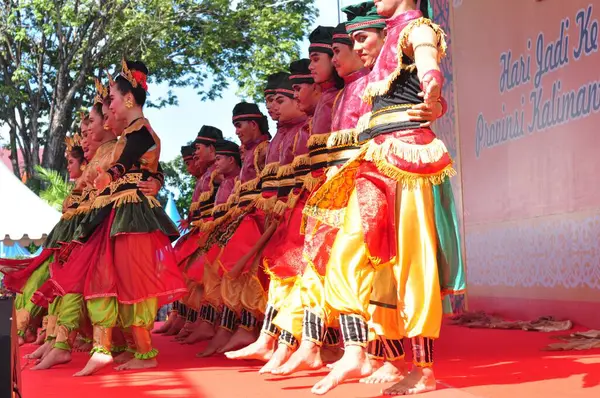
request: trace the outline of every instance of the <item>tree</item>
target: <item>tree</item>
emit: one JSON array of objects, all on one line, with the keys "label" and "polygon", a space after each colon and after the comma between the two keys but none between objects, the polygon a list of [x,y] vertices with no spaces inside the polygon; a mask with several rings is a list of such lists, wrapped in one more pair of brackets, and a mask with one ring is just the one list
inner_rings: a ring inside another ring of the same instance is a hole
[{"label": "tree", "polygon": [[175,203],[182,217],[187,217],[188,211],[191,204],[193,194],[196,182],[195,178],[188,174],[185,165],[181,156],[178,156],[170,162],[162,162],[161,164],[164,172],[165,180],[165,185],[159,196],[164,197],[165,204],[167,196],[163,191],[170,188],[178,191],[176,197]]},{"label": "tree", "polygon": [[[10,147],[13,159],[13,170],[17,172],[17,148],[22,149],[27,174],[33,175],[34,167],[41,163],[44,167],[59,170],[64,166],[63,141],[67,131],[75,128],[74,120],[78,110],[89,105],[94,94],[92,76],[105,77],[104,69],[118,64],[122,56],[143,60],[151,71],[150,83],[166,82],[173,87],[193,86],[203,99],[215,99],[232,80],[240,86],[241,94],[256,99],[266,75],[287,66],[291,57],[297,56],[299,41],[316,15],[313,0],[300,0],[271,7],[279,0],[238,0],[233,7],[230,0],[4,0],[0,6],[0,120],[8,126]],[[149,106],[163,106],[177,103],[177,98],[170,92],[167,98],[155,98]],[[38,155],[41,145],[45,149],[41,160]]]},{"label": "tree", "polygon": [[44,183],[45,187],[40,193],[40,197],[57,210],[62,212],[63,208],[63,204],[65,200],[70,193],[73,187],[73,184],[69,183],[61,174],[54,170],[45,169],[37,165],[35,169],[38,177]]}]

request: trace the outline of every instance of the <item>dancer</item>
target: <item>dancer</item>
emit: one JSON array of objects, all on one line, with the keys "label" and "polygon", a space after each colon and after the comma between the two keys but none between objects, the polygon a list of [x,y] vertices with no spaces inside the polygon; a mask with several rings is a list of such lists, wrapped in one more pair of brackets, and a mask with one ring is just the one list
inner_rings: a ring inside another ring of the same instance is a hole
[{"label": "dancer", "polygon": [[[245,227],[238,225],[244,217],[250,213],[253,204],[259,193],[260,174],[264,170],[267,146],[270,137],[267,119],[261,112],[256,104],[243,102],[237,104],[233,110],[232,121],[242,145],[240,150],[242,158],[242,166],[237,184],[227,201],[229,208],[226,214],[219,213],[214,215],[213,219],[206,227],[210,235],[204,245],[206,254],[202,256],[204,263],[202,267],[199,262],[195,262],[188,272],[195,275],[201,272],[204,284],[204,303],[201,308],[200,317],[206,336],[213,337],[204,351],[197,355],[201,357],[212,355],[228,341],[234,326],[234,318],[230,314],[229,310],[224,309],[225,315],[221,317],[221,322],[216,332],[214,330],[223,306],[221,287],[223,276],[223,271],[217,259],[222,249],[216,241],[240,228],[251,228],[253,223],[247,223]],[[223,191],[218,195],[223,198]],[[271,77],[270,84],[274,83]]]},{"label": "dancer", "polygon": [[[387,21],[388,33],[385,44],[371,74],[362,99],[373,104],[368,128],[360,133],[359,140],[364,143],[358,156],[347,163],[308,200],[307,212],[320,221],[339,228],[327,267],[325,283],[326,302],[339,313],[345,348],[344,356],[326,377],[313,387],[313,394],[324,394],[346,379],[365,376],[373,372],[366,353],[369,298],[376,269],[391,263],[398,288],[398,302],[403,304],[405,335],[411,339],[416,356],[413,371],[396,386],[386,392],[395,395],[435,390],[435,382],[431,368],[433,340],[438,337],[442,315],[442,293],[461,292],[464,288],[458,229],[448,177],[453,174],[452,163],[446,149],[429,128],[422,128],[420,122],[412,122],[406,110],[421,102],[434,103],[440,99],[442,80],[438,62],[445,52],[444,35],[440,28],[417,12],[415,0],[379,0],[375,2],[379,14],[391,18]],[[369,204],[359,198],[371,198]],[[333,196],[341,200],[330,202]]]},{"label": "dancer", "polygon": [[[259,337],[255,342],[240,350],[232,352],[226,352],[226,356],[231,359],[242,358],[246,359],[273,360],[260,370],[265,373],[287,358],[296,345],[295,337],[288,333],[280,334],[280,330],[272,324],[272,320],[284,303],[294,285],[295,278],[290,277],[289,270],[294,268],[294,264],[288,264],[283,257],[286,252],[293,258],[293,254],[287,251],[285,247],[293,249],[294,241],[301,239],[300,230],[301,213],[305,197],[303,187],[304,177],[310,172],[307,143],[310,132],[310,119],[296,134],[292,151],[293,161],[288,164],[280,164],[279,174],[278,201],[274,208],[275,216],[282,221],[263,234],[263,239],[273,234],[264,251],[263,265],[270,278],[265,320]],[[322,89],[314,80],[309,69],[310,60],[303,59],[290,64],[290,78],[299,109],[311,118],[321,97]],[[277,354],[272,358],[271,355],[279,338],[281,344]],[[281,162],[288,163],[289,157]],[[297,262],[301,262],[301,258],[296,258]]]}]

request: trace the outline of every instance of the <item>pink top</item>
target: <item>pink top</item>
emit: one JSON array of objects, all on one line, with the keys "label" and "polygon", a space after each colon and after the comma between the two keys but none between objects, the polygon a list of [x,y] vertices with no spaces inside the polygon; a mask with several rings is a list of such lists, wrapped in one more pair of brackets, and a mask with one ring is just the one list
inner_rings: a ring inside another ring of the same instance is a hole
[{"label": "pink top", "polygon": [[246,144],[241,146],[240,151],[241,151],[242,167],[240,171],[240,179],[241,183],[245,183],[254,179],[258,176],[258,172],[256,169],[254,159],[255,161],[255,152],[259,145],[264,142],[268,141],[268,137],[265,135],[261,135],[259,138]]}]

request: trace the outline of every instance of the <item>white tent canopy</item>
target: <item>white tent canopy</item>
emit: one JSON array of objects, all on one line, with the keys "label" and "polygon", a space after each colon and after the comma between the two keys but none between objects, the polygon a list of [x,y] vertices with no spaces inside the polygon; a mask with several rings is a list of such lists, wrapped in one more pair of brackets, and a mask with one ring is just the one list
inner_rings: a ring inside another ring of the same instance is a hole
[{"label": "white tent canopy", "polygon": [[4,164],[0,161],[0,238],[6,246],[18,241],[23,247],[31,243],[41,244],[47,235],[59,220],[61,215],[20,181]]}]

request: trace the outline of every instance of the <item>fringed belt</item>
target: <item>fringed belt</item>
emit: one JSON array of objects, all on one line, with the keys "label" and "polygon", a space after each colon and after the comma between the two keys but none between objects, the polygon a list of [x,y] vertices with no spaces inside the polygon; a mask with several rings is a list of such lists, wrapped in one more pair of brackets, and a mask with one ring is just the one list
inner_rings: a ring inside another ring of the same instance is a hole
[{"label": "fringed belt", "polygon": [[372,112],[367,128],[358,135],[358,140],[361,144],[380,135],[398,131],[421,128],[421,121],[411,121],[407,111],[416,104],[400,104],[381,108]]}]

